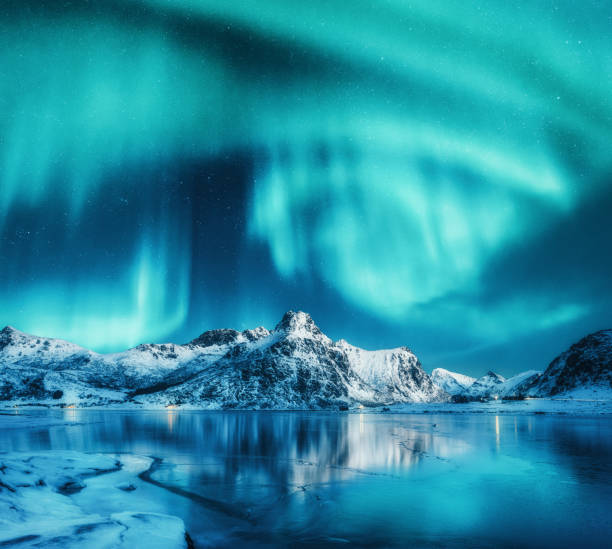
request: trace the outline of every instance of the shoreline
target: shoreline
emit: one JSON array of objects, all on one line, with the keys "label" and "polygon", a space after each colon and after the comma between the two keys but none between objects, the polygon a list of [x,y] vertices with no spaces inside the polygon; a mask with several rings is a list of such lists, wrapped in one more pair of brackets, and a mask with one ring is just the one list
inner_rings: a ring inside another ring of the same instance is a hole
[{"label": "shoreline", "polygon": [[298,412],[303,413],[364,414],[389,415],[406,414],[460,414],[517,415],[549,415],[591,416],[612,415],[612,400],[594,400],[561,398],[555,399],[534,398],[519,401],[515,400],[459,403],[405,403],[371,407],[349,407],[347,411],[330,408],[311,409],[307,408],[240,408],[201,407],[192,405],[174,406],[155,405],[134,403],[121,403],[105,405],[71,405],[46,403],[10,402],[0,405],[0,415],[17,416],[23,411],[33,410],[76,411],[161,412],[194,412],[217,413],[257,412],[284,413]]}]

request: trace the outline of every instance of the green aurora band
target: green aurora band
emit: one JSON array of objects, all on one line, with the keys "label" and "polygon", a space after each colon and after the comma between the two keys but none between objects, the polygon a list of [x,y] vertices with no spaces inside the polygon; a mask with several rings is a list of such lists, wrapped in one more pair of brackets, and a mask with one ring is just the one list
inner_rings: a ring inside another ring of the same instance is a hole
[{"label": "green aurora band", "polygon": [[481,301],[474,297],[485,291],[487,267],[499,253],[545,232],[559,220],[605,190],[612,139],[612,9],[604,3],[471,1],[336,1],[127,1],[93,3],[6,3],[0,38],[0,129],[0,229],[7,229],[12,213],[43,207],[51,201],[62,205],[66,232],[47,244],[69,265],[84,243],[77,227],[86,216],[101,215],[101,230],[113,223],[112,215],[92,211],[91,196],[132,192],[137,219],[128,242],[117,242],[121,263],[111,271],[101,263],[77,268],[73,279],[51,268],[40,276],[28,277],[34,268],[27,258],[0,247],[0,257],[8,258],[1,271],[0,305],[6,321],[28,331],[64,337],[105,351],[165,337],[184,327],[191,308],[192,264],[190,223],[183,209],[151,199],[147,176],[116,179],[124,170],[217,158],[240,151],[257,151],[253,178],[247,193],[245,247],[265,244],[280,280],[320,279],[352,307],[391,323],[450,324],[473,341],[496,341],[575,320],[589,313],[589,303],[526,291]]}]

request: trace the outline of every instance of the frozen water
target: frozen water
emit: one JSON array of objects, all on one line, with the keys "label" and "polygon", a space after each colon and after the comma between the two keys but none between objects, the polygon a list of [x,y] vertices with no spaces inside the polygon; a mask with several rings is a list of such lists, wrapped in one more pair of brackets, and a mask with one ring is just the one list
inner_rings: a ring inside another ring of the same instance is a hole
[{"label": "frozen water", "polygon": [[[138,546],[140,528],[175,538],[147,543],[147,547],[172,547],[184,525],[198,547],[346,546],[425,547],[607,547],[612,531],[612,419],[609,415],[580,417],[524,414],[427,413],[355,414],[309,412],[203,412],[168,410],[163,411],[77,410],[34,411],[0,417],[0,461],[15,460],[16,452],[58,461],[85,452],[97,454],[79,460],[79,467],[100,467],[120,461],[122,470],[83,478],[84,488],[72,494],[54,494],[54,466],[46,466],[49,490],[60,503],[53,512],[65,520],[97,520],[102,526],[87,532],[86,546],[114,546],[112,525],[121,524],[127,535],[126,546]],[[21,523],[19,536],[40,531],[39,523]]]},{"label": "frozen water", "polygon": [[[134,511],[134,506],[140,503],[137,498],[128,498],[112,486],[117,482],[149,468],[153,460],[127,455],[90,454],[73,451],[47,451],[43,452],[13,452],[0,454],[0,546],[81,548],[128,548],[145,546],[149,549],[185,548],[187,544],[184,523],[180,518],[157,513]],[[122,512],[103,513],[109,502],[100,503],[111,499],[113,508]]]}]

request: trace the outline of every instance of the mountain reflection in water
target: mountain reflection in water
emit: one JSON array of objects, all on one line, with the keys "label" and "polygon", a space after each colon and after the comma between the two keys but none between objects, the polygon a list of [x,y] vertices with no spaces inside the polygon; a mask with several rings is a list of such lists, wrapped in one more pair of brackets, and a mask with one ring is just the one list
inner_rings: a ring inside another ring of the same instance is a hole
[{"label": "mountain reflection in water", "polygon": [[[134,497],[147,497],[152,510],[182,516],[197,546],[299,546],[347,544],[354,546],[475,547],[521,546],[553,547],[577,545],[604,548],[612,532],[612,471],[612,421],[604,418],[462,414],[358,414],[295,412],[198,412],[172,410],[139,412],[76,410],[33,412],[30,428],[0,429],[1,449],[25,451],[56,449],[143,454],[159,458]],[[87,502],[84,489],[81,503],[98,510],[105,502]]]}]

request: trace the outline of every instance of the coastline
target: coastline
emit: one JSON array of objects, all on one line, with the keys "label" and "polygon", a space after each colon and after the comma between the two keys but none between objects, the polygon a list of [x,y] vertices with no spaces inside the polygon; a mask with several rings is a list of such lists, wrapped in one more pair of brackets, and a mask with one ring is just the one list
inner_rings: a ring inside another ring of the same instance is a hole
[{"label": "coastline", "polygon": [[308,408],[267,408],[247,407],[223,408],[214,405],[206,407],[187,405],[175,406],[153,405],[149,403],[128,402],[104,405],[89,405],[81,403],[72,405],[42,402],[33,402],[13,401],[0,404],[0,414],[5,415],[16,416],[28,410],[62,410],[68,412],[75,410],[82,411],[88,410],[103,411],[136,411],[150,412],[154,411],[179,412],[183,411],[194,412],[299,412],[357,414],[483,414],[496,415],[538,415],[542,414],[584,416],[612,415],[612,400],[604,400],[560,398],[532,398],[519,401],[505,400],[482,402],[454,403],[444,402],[391,404],[387,406],[365,407],[354,406],[344,410],[329,408],[314,409]]}]

